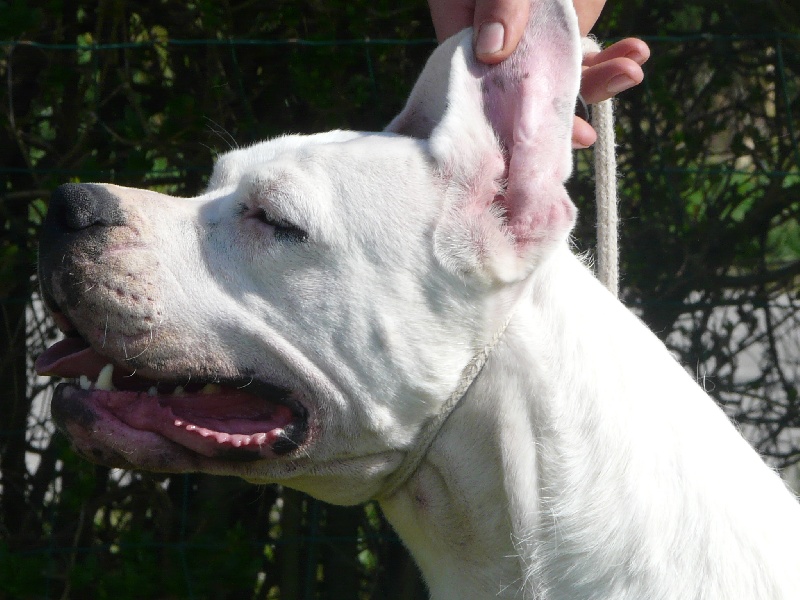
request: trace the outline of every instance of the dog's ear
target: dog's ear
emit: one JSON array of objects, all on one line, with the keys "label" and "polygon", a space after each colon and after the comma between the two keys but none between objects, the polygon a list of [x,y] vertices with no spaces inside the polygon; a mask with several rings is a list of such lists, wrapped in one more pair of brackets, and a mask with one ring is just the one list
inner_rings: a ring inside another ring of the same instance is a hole
[{"label": "dog's ear", "polygon": [[442,44],[430,58],[403,111],[387,126],[387,131],[429,140],[429,148],[448,195],[447,213],[436,231],[437,254],[455,270],[481,272],[496,280],[512,281],[524,278],[539,261],[559,243],[564,243],[574,223],[576,211],[563,186],[572,169],[571,136],[574,110],[580,79],[581,53],[577,19],[570,0],[534,0],[526,33],[512,56],[497,66],[486,66],[474,59],[471,30],[466,30]]}]

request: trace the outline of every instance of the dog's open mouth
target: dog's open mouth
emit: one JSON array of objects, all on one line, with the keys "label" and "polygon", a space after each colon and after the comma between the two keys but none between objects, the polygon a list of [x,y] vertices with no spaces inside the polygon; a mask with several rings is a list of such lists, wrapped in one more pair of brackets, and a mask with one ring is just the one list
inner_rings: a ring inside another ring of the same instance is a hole
[{"label": "dog's open mouth", "polygon": [[84,421],[85,426],[99,416],[113,418],[125,426],[141,432],[152,432],[205,457],[245,460],[288,454],[300,447],[306,439],[308,426],[307,412],[288,390],[246,377],[234,380],[212,381],[193,380],[190,376],[174,377],[167,381],[156,381],[142,377],[121,367],[94,350],[81,337],[67,337],[47,349],[35,362],[38,374],[61,377],[69,380],[57,387],[52,403],[53,416],[63,429],[67,423]]}]

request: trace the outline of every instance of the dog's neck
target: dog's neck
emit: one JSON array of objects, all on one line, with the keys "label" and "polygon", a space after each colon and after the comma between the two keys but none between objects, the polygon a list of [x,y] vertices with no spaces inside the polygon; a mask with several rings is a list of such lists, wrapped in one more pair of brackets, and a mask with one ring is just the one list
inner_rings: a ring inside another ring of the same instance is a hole
[{"label": "dog's neck", "polygon": [[434,598],[494,597],[500,591],[496,583],[518,579],[520,570],[513,547],[509,515],[500,508],[506,506],[502,477],[502,458],[497,441],[504,435],[501,419],[487,419],[476,392],[485,379],[480,376],[443,428],[420,467],[405,486],[382,504],[385,513],[421,567]]},{"label": "dog's neck", "polygon": [[[522,301],[507,332],[465,398],[444,427],[419,470],[395,496],[383,502],[383,510],[420,565],[434,600],[473,598],[658,598],[660,589],[674,589],[680,573],[683,597],[698,597],[700,582],[689,576],[697,564],[708,559],[709,548],[729,548],[750,531],[739,526],[752,518],[762,494],[785,494],[787,512],[793,509],[779,479],[761,466],[759,458],[650,331],[605,291],[582,264],[565,250],[536,272],[529,297]],[[726,503],[731,511],[718,531],[702,527],[716,504]],[[720,560],[720,580],[740,577]],[[650,365],[659,363],[662,380],[653,384]],[[780,541],[751,543],[761,548],[780,547]],[[684,544],[688,535],[696,541],[689,551]],[[783,560],[777,555],[758,560]]]},{"label": "dog's neck", "polygon": [[[417,561],[435,600],[474,598],[518,598],[523,584],[523,568],[515,542],[519,524],[513,525],[509,499],[509,469],[516,469],[516,477],[535,478],[535,453],[527,453],[511,456],[503,449],[523,445],[534,448],[530,414],[531,407],[522,395],[513,394],[513,402],[494,404],[496,390],[491,390],[486,370],[497,366],[487,365],[479,378],[446,423],[421,466],[404,487],[382,504],[384,512]],[[529,502],[532,510],[536,505],[535,480],[518,501]],[[512,376],[504,382],[511,390],[527,383],[521,373],[508,374]],[[487,408],[493,402],[496,409]]]},{"label": "dog's neck", "polygon": [[[538,456],[536,452],[517,452],[519,448],[536,449],[537,410],[537,398],[548,397],[549,377],[541,361],[541,333],[536,330],[534,313],[548,308],[535,297],[553,290],[535,289],[550,284],[536,276],[525,296],[520,299],[510,326],[470,390],[446,423],[418,471],[396,495],[382,503],[384,512],[418,562],[435,600],[473,598],[532,598],[532,583],[527,577],[539,510]],[[570,254],[563,259],[583,269]],[[544,320],[557,329],[558,325],[549,318]]]}]

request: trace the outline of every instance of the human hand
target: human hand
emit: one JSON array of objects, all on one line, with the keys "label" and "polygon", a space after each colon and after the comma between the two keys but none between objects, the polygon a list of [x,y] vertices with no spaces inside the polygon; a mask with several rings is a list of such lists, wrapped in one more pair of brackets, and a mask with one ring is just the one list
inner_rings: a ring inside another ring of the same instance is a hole
[{"label": "human hand", "polygon": [[[488,64],[495,64],[509,56],[517,46],[528,20],[530,0],[428,0],[437,37],[440,42],[467,27],[473,26],[476,33],[474,44],[477,59]],[[584,67],[580,92],[587,103],[595,103],[611,97],[622,91],[640,83],[644,77],[641,66],[649,57],[650,51],[643,41],[629,37],[598,53],[585,55],[583,63]],[[604,5],[606,0],[574,0],[581,35],[586,36],[595,23]],[[586,148],[595,142],[596,136],[593,128],[583,119],[576,117],[573,132],[573,147]]]},{"label": "human hand", "polygon": [[[584,56],[580,92],[582,97],[587,104],[594,104],[610,98],[621,92],[641,83],[644,77],[641,65],[649,59],[650,51],[646,43],[636,38],[626,38],[596,53],[589,53]],[[596,133],[589,123],[576,115],[573,127],[572,143],[574,148],[585,148],[590,146],[596,141]]]}]

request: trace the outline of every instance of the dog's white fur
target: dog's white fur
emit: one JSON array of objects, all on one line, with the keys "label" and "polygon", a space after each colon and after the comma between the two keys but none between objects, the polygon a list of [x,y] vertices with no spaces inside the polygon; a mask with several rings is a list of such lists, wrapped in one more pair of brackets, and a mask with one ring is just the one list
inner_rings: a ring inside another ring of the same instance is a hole
[{"label": "dog's white fur", "polygon": [[[514,597],[521,587],[525,598],[670,599],[698,598],[713,599],[797,598],[800,591],[799,511],[796,501],[693,380],[677,365],[659,340],[604,290],[575,257],[563,250],[536,271],[507,337],[437,443],[420,473],[402,494],[385,505],[386,513],[421,564],[436,598]],[[522,572],[523,580],[511,581],[512,574]],[[497,514],[497,506],[508,507],[508,513]]]},{"label": "dog's white fur", "polygon": [[[548,600],[787,600],[800,598],[800,507],[777,475],[763,463],[721,411],[641,322],[612,297],[569,249],[567,238],[574,216],[560,186],[569,171],[569,121],[579,73],[577,27],[570,3],[541,1],[525,43],[542,64],[531,71],[535,99],[526,96],[528,71],[481,71],[472,58],[469,32],[443,45],[430,62],[407,107],[389,129],[408,136],[346,132],[281,138],[225,154],[218,162],[206,194],[189,200],[109,186],[131,223],[110,236],[108,256],[83,268],[88,294],[96,294],[92,311],[74,305],[69,316],[102,353],[121,361],[134,357],[142,375],[206,369],[228,377],[245,371],[296,390],[311,413],[312,439],[293,456],[241,463],[200,455],[101,415],[88,433],[78,423],[67,427],[78,447],[107,447],[142,468],[235,474],[257,482],[278,481],[335,503],[358,503],[375,495],[423,426],[460,380],[461,370],[513,312],[512,321],[484,368],[439,435],[419,470],[399,492],[382,502],[382,508],[419,563],[434,599],[517,598]],[[309,232],[308,243],[279,242],[265,225],[243,217],[239,206],[261,207]],[[124,298],[100,293],[120,281],[133,288]],[[525,97],[504,99],[513,82]],[[97,307],[107,309],[106,324],[97,323]],[[143,315],[157,324],[146,336]],[[533,168],[532,184],[520,175]],[[500,93],[493,107],[483,103]]]}]

